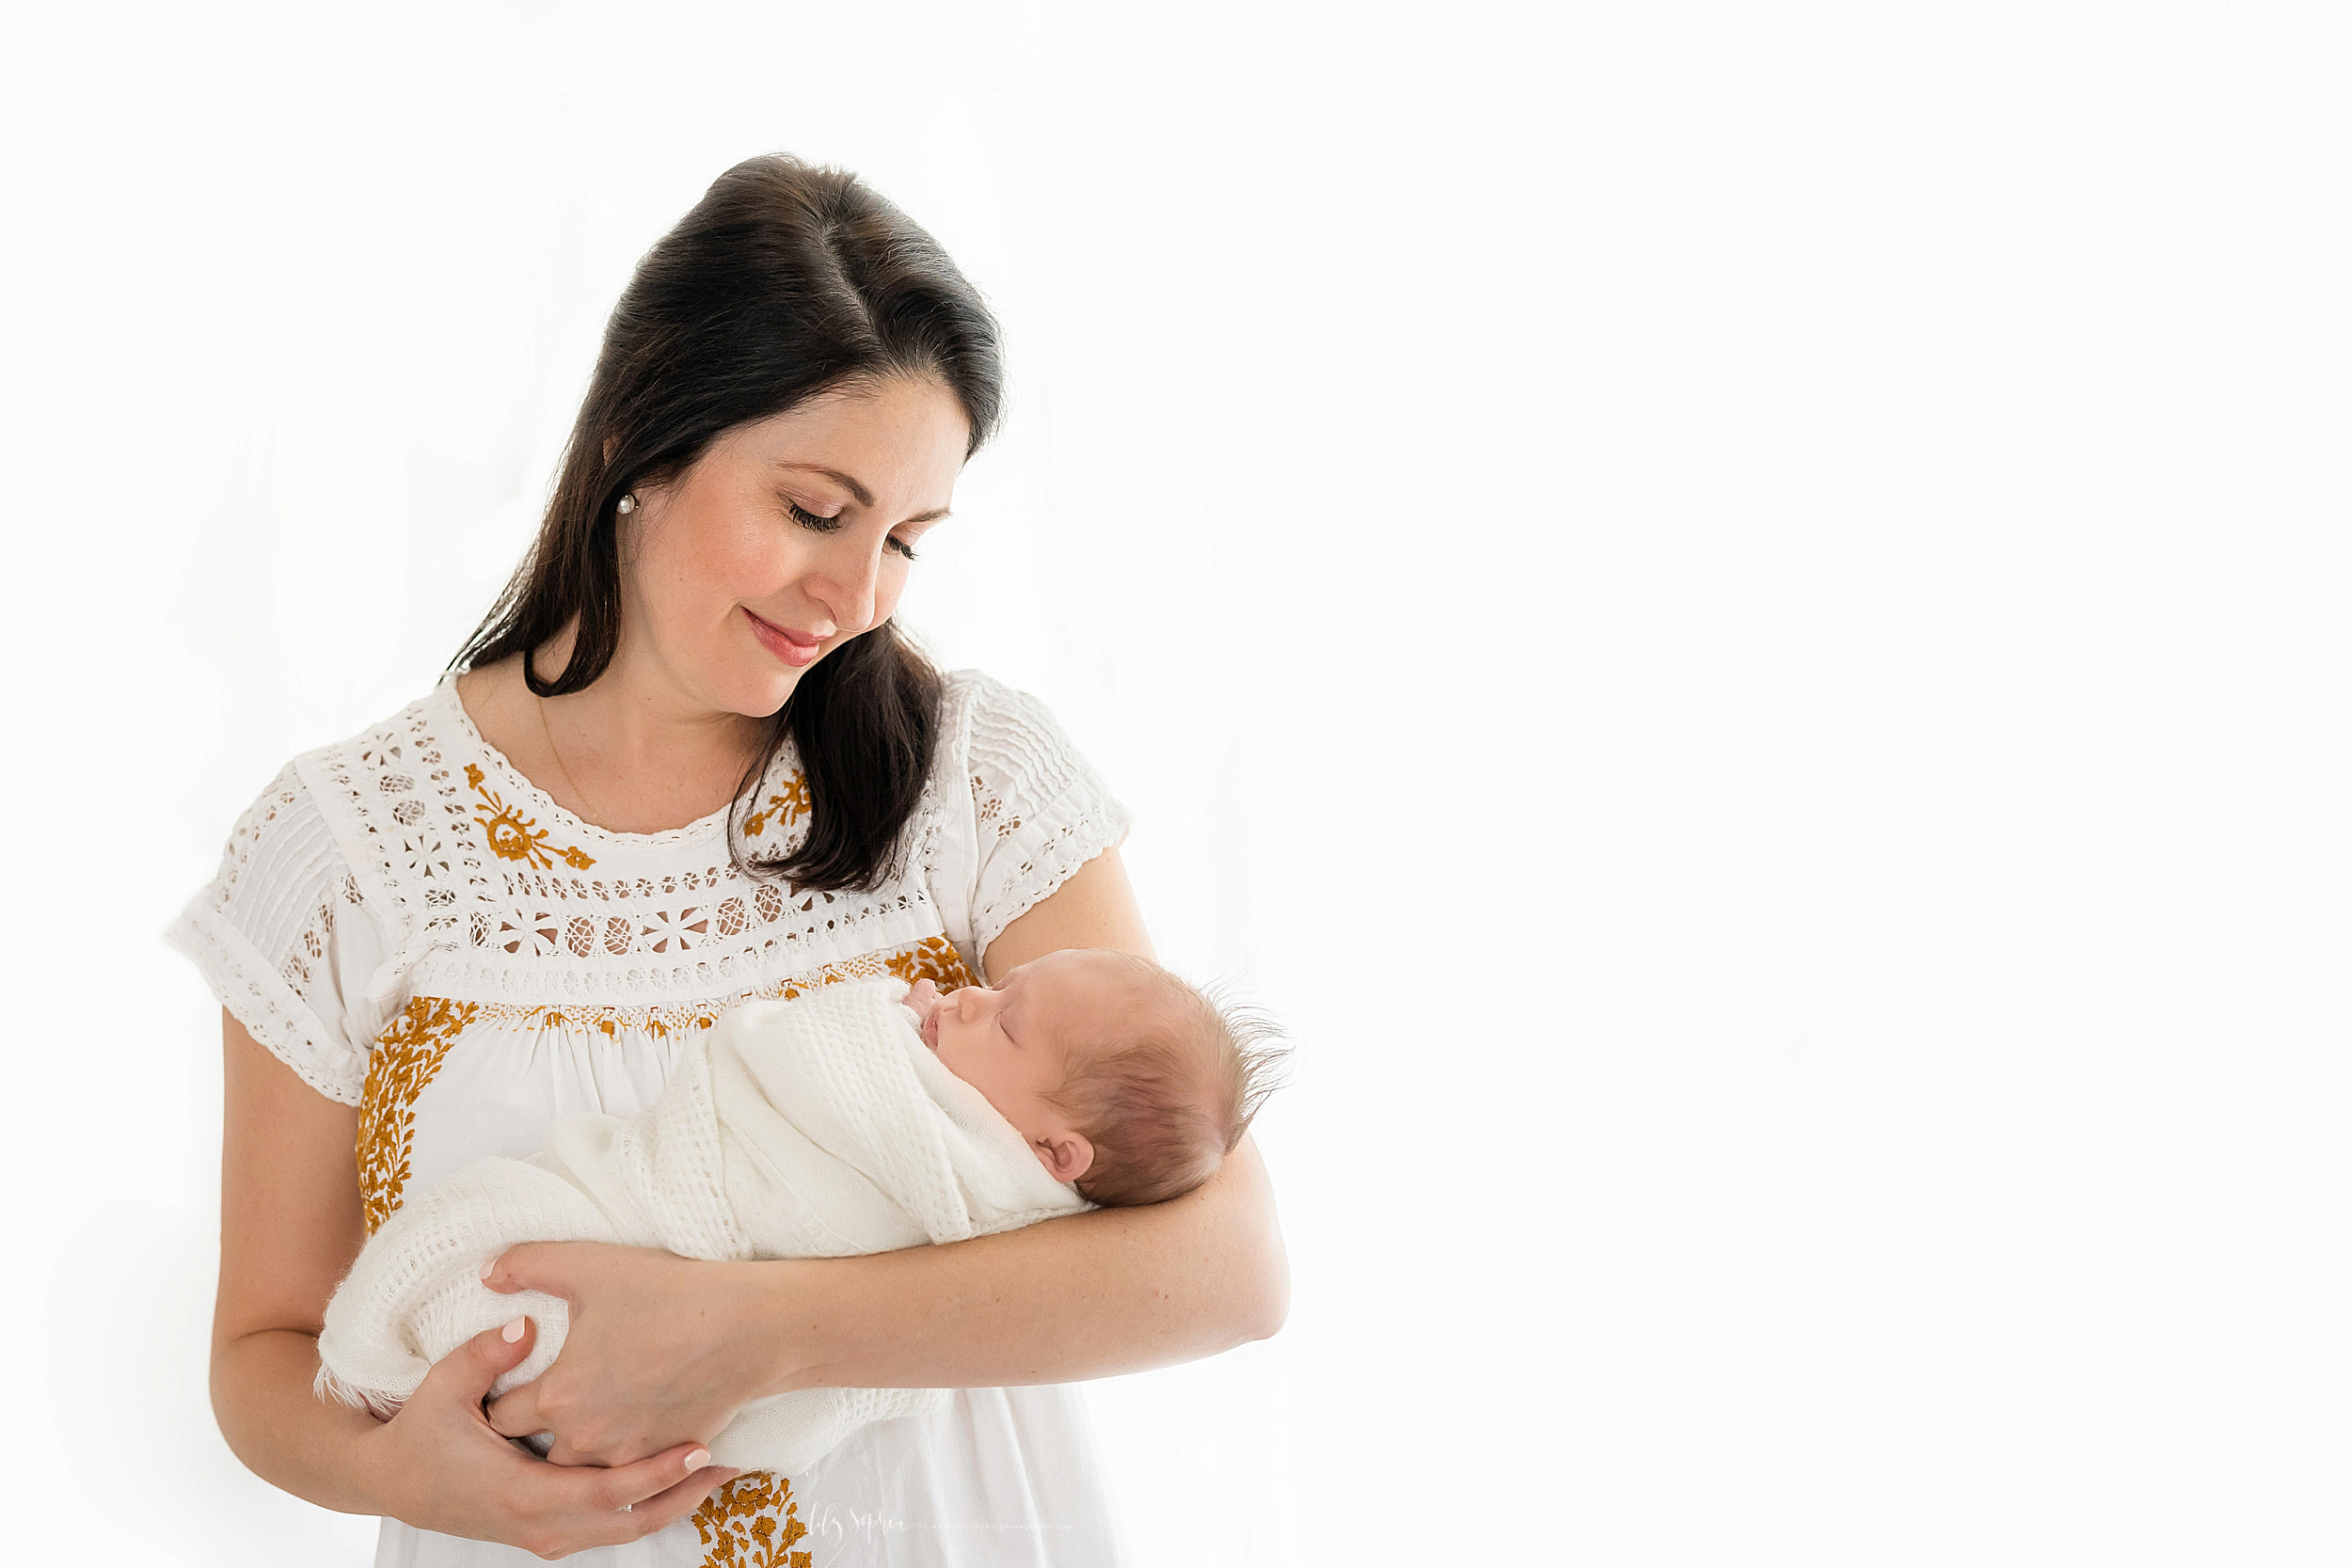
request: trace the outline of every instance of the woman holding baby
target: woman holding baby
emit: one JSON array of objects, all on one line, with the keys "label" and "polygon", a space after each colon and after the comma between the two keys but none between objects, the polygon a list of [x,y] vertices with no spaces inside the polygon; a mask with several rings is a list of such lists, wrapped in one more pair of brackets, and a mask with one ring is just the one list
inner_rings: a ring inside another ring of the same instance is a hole
[{"label": "woman holding baby", "polygon": [[[974,673],[938,673],[890,621],[928,531],[946,523],[957,474],[997,420],[1002,383],[995,326],[969,284],[925,232],[848,176],[767,157],[733,168],[644,259],[615,309],[534,549],[439,688],[383,723],[292,762],[237,825],[218,876],[173,930],[225,1004],[226,1128],[213,1402],[230,1445],[259,1476],[327,1508],[384,1516],[378,1563],[494,1564],[603,1547],[615,1568],[714,1562],[1112,1562],[1118,1554],[1081,1407],[1061,1384],[1195,1358],[1275,1332],[1286,1312],[1287,1275],[1266,1176],[1247,1139],[1199,1190],[1153,1207],[1098,1210],[961,1243],[866,1256],[723,1264],[596,1243],[531,1243],[504,1254],[489,1283],[566,1298],[570,1338],[547,1373],[485,1403],[490,1384],[531,1351],[528,1322],[462,1345],[388,1422],[312,1396],[321,1309],[368,1234],[416,1191],[484,1154],[528,1154],[558,1116],[644,1108],[699,1034],[731,1006],[868,974],[967,986],[1067,946],[1151,951],[1117,852],[1126,816],[1040,704]],[[702,1445],[755,1397],[822,1386],[956,1388],[944,1414],[873,1426],[795,1477],[711,1467]],[[547,1461],[510,1438],[553,1433]]]}]

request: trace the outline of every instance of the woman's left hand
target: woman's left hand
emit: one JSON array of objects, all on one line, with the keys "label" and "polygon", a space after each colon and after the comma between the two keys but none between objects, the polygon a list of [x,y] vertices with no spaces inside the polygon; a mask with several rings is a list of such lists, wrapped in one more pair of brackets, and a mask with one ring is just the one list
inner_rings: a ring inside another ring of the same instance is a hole
[{"label": "woman's left hand", "polygon": [[622,1465],[690,1440],[708,1444],[744,1404],[765,1393],[766,1367],[750,1265],[693,1260],[662,1250],[585,1242],[519,1243],[498,1258],[484,1281],[501,1293],[531,1289],[565,1299],[570,1317],[560,1355],[540,1377],[492,1400],[485,1410],[492,1428],[510,1438],[553,1433],[549,1461],[563,1465]]}]

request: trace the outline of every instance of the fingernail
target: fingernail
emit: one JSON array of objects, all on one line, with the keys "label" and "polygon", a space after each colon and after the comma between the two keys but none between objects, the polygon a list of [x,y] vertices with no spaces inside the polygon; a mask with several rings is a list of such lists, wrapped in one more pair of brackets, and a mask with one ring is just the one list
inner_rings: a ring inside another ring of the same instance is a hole
[{"label": "fingernail", "polygon": [[480,1269],[480,1277],[486,1280],[493,1274],[498,1259],[494,1257],[485,1260]]},{"label": "fingernail", "polygon": [[707,1449],[697,1448],[685,1456],[684,1465],[687,1470],[691,1471],[700,1468],[708,1463],[710,1456]]},{"label": "fingernail", "polygon": [[505,1341],[511,1343],[518,1341],[523,1335],[526,1318],[519,1316],[502,1327],[501,1337]]}]

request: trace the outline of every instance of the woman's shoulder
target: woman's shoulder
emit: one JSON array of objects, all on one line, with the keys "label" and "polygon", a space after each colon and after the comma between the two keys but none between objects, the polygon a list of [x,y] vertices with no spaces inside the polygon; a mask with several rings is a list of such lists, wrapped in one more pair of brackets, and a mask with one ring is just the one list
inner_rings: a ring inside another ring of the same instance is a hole
[{"label": "woman's shoulder", "polygon": [[410,877],[387,874],[404,859],[424,866],[443,852],[429,800],[440,767],[441,720],[430,695],[350,737],[300,754],[284,765],[241,815],[229,835],[217,872],[166,931],[167,940],[194,960],[222,1005],[257,1038],[330,1099],[357,1104],[367,1064],[366,1046],[385,1019],[379,982],[392,958],[429,923],[456,913]]},{"label": "woman's shoulder", "polygon": [[[292,765],[309,781],[358,779],[377,779],[403,773],[429,774],[440,767],[442,756],[461,752],[472,730],[462,705],[456,699],[454,679],[445,679],[408,705],[344,737],[299,755]],[[383,793],[404,793],[396,788]]]},{"label": "woman's shoulder", "polygon": [[1086,765],[1064,727],[1042,700],[977,669],[961,669],[944,675],[942,741],[943,762],[953,758],[958,774],[968,777],[976,770],[1028,780],[1042,787],[1056,788]]},{"label": "woman's shoulder", "polygon": [[1007,925],[1055,890],[1084,863],[1123,840],[1132,818],[1043,701],[977,670],[958,670],[946,676],[942,742],[933,780],[934,829],[927,840],[925,858],[930,884],[960,942],[968,942],[972,955],[981,954]]},{"label": "woman's shoulder", "polygon": [[453,721],[464,723],[463,707],[454,701],[453,685],[445,681],[404,707],[347,736],[299,753],[284,764],[270,787],[323,801],[336,798],[359,778],[373,779],[405,770],[404,767],[433,768],[426,755],[441,752],[452,738]]},{"label": "woman's shoulder", "polygon": [[396,928],[427,912],[406,909],[410,870],[430,874],[449,816],[464,810],[457,802],[464,713],[446,681],[401,709],[339,740],[305,752],[289,760],[240,818],[230,836],[222,883],[249,879],[258,870],[288,868],[296,861],[350,886],[352,903],[363,903]]},{"label": "woman's shoulder", "polygon": [[964,668],[943,673],[941,711],[944,735],[954,739],[966,736],[975,714],[993,712],[1004,706],[1009,700],[1017,700],[1026,696],[978,669]]}]

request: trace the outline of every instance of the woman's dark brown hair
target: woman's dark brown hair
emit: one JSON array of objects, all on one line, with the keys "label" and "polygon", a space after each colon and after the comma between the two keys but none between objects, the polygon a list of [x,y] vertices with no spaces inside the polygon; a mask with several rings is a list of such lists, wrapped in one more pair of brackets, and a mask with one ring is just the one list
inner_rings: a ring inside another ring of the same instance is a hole
[{"label": "woman's dark brown hair", "polygon": [[[783,412],[812,397],[908,374],[936,381],[958,397],[971,427],[967,455],[991,435],[1000,415],[1003,379],[997,326],[979,296],[930,235],[850,174],[771,154],[738,164],[645,255],[615,307],[537,539],[516,574],[450,667],[471,668],[523,652],[529,688],[543,698],[587,689],[608,669],[621,628],[616,504],[631,489],[675,480],[728,429]],[[812,816],[806,840],[782,862],[757,863],[805,889],[871,888],[886,876],[932,761],[941,691],[940,674],[892,623],[843,643],[803,674],[737,796],[762,775],[788,736],[807,783]],[[578,616],[580,628],[566,667],[551,680],[530,668],[527,656]],[[753,868],[730,816],[730,846],[738,865]]]}]

